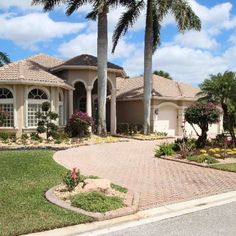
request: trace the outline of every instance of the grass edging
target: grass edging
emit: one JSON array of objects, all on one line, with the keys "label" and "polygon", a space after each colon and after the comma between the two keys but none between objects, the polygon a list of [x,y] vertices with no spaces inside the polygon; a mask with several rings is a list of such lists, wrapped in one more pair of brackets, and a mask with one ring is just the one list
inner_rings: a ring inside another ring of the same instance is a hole
[{"label": "grass edging", "polygon": [[71,204],[58,198],[54,193],[55,191],[59,186],[54,186],[54,187],[48,190],[45,194],[46,199],[50,202],[60,207],[88,216],[94,219],[95,220],[100,221],[110,219],[127,215],[136,213],[138,210],[139,199],[139,195],[138,193],[134,193],[130,191],[126,194],[124,201],[125,207],[103,213],[95,212],[89,212],[80,208],[74,207],[70,205]]}]

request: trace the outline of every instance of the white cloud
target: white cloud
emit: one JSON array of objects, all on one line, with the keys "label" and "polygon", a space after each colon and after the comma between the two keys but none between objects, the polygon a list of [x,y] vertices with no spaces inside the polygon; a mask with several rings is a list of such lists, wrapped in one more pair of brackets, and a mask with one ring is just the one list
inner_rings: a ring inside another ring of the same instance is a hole
[{"label": "white cloud", "polygon": [[50,18],[48,14],[38,13],[33,13],[22,16],[14,17],[7,18],[9,17],[0,16],[0,26],[1,24],[0,33],[0,38],[5,39],[11,40],[16,44],[21,46],[25,48],[34,48],[37,43],[46,41],[69,34],[77,33],[78,32],[85,27],[85,23],[78,23],[58,22],[54,21]]},{"label": "white cloud", "polygon": [[31,3],[33,1],[29,0],[1,0],[0,3],[0,8],[3,9],[9,9],[11,7],[15,7],[22,10],[38,10],[43,8],[39,6],[32,6]]}]

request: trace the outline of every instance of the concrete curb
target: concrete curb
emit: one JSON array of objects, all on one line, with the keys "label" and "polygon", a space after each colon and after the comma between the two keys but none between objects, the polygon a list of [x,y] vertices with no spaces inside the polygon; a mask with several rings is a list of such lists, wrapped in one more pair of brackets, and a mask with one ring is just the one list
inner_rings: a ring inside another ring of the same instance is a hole
[{"label": "concrete curb", "polygon": [[99,235],[113,232],[131,227],[133,227],[163,220],[202,210],[230,203],[236,201],[236,190],[231,192],[224,193],[222,194],[214,195],[207,197],[184,202],[164,206],[146,210],[140,211],[135,214],[104,221],[89,223],[91,224],[84,224],[66,227],[38,233],[30,234],[27,236],[49,236],[54,235],[61,236],[84,235]]},{"label": "concrete curb", "polygon": [[114,218],[132,214],[136,213],[138,211],[139,195],[138,193],[134,193],[130,191],[126,194],[124,201],[125,207],[115,210],[106,212],[106,213],[93,212],[89,212],[85,210],[75,207],[71,206],[70,203],[69,203],[58,198],[54,193],[55,191],[59,186],[55,186],[47,191],[45,194],[46,199],[50,202],[60,207],[79,213],[83,214],[92,218],[95,220],[99,221],[106,220]]}]

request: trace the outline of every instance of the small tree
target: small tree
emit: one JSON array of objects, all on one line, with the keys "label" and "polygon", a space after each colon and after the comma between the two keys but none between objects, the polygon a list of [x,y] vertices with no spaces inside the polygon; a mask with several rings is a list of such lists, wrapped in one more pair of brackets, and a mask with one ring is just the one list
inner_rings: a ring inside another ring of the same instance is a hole
[{"label": "small tree", "polygon": [[58,116],[58,114],[50,111],[50,103],[48,102],[44,102],[42,105],[42,112],[40,111],[36,113],[36,117],[39,119],[38,123],[37,132],[41,134],[43,133],[47,133],[46,134],[47,141],[49,138],[50,137],[55,137],[57,133],[58,127],[53,121],[57,120]]},{"label": "small tree", "polygon": [[161,70],[158,71],[156,70],[152,73],[154,74],[165,78],[171,80],[173,80],[169,73]]},{"label": "small tree", "polygon": [[[213,124],[219,122],[220,112],[218,108],[212,103],[207,103],[207,104],[198,102],[200,103],[198,103],[187,108],[185,112],[185,120],[192,126],[196,133],[198,137],[197,143],[197,147],[200,148],[204,147],[206,145],[207,137],[207,133],[209,129],[209,124]],[[194,125],[198,125],[199,126],[201,130],[201,134],[198,133],[194,126]]]}]

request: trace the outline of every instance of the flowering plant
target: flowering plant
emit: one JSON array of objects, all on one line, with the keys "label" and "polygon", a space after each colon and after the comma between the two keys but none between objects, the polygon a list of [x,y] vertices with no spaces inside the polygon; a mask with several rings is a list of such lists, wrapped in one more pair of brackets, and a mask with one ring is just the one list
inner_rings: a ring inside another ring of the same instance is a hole
[{"label": "flowering plant", "polygon": [[70,191],[74,190],[75,187],[79,184],[80,180],[80,173],[79,168],[78,170],[75,166],[74,168],[71,169],[73,170],[69,170],[66,174],[63,179],[63,181],[66,185],[69,190]]}]

